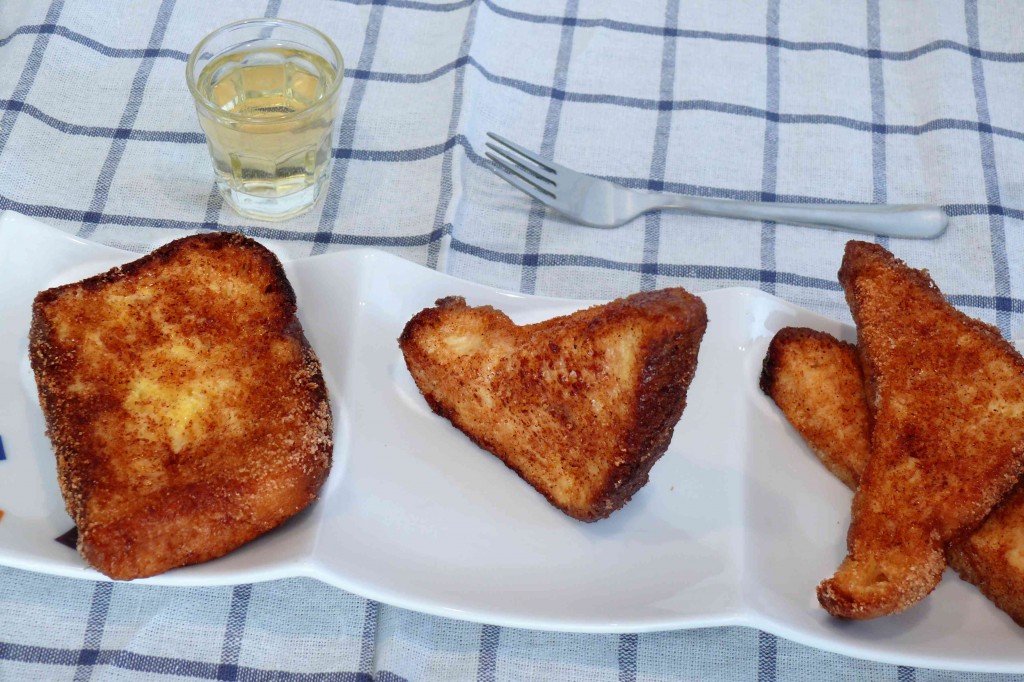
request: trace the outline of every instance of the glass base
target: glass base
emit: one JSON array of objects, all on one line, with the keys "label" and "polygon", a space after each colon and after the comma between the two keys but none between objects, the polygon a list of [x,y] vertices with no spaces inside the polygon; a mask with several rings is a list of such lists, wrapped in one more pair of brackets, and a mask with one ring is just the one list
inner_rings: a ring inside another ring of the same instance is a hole
[{"label": "glass base", "polygon": [[243,217],[266,221],[282,221],[302,214],[313,208],[327,183],[330,175],[329,171],[321,174],[319,181],[300,190],[281,196],[271,196],[247,193],[232,187],[226,182],[218,182],[218,188],[225,202],[237,213]]}]

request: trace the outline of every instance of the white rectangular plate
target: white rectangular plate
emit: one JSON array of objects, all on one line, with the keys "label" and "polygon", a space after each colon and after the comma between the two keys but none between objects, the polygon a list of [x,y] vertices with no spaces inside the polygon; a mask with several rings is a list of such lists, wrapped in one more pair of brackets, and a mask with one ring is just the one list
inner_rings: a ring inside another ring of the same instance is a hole
[{"label": "white rectangular plate", "polygon": [[[802,643],[858,657],[915,666],[986,671],[1024,671],[1024,631],[950,571],[934,594],[903,615],[867,622],[832,620],[816,603],[815,585],[834,571],[844,555],[850,493],[821,466],[757,386],[762,360],[773,333],[787,325],[809,326],[852,340],[854,330],[752,289],[728,289],[704,294],[709,320],[687,406],[668,451],[653,469],[650,481],[629,504],[606,520],[586,525],[563,515],[506,467],[429,410],[407,372],[396,341],[407,319],[442,296],[461,295],[472,305],[493,304],[521,324],[575,311],[587,302],[522,296],[455,279],[374,250],[352,250],[285,263],[307,336],[322,360],[336,421],[334,467],[319,501],[286,525],[219,560],[176,570],[142,582],[176,585],[228,584],[306,575],[385,603],[445,616],[516,627],[585,632],[634,632],[726,625],[753,626]],[[0,564],[71,577],[105,579],[55,539],[72,526],[63,506],[26,351],[31,303],[37,291],[98,273],[137,256],[80,240],[25,217],[7,212],[0,222],[0,431],[7,457],[0,462]]]}]

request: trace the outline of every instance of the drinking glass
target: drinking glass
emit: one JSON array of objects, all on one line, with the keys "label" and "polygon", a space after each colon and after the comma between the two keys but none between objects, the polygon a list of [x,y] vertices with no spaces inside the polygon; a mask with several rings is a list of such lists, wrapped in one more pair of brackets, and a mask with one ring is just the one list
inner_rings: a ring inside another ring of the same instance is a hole
[{"label": "drinking glass", "polygon": [[263,220],[284,220],[309,210],[323,192],[331,174],[334,124],[338,113],[339,92],[344,72],[343,55],[325,34],[305,24],[276,18],[260,18],[236,22],[215,30],[198,44],[187,61],[186,77],[208,145],[218,187],[225,201],[240,215]]}]

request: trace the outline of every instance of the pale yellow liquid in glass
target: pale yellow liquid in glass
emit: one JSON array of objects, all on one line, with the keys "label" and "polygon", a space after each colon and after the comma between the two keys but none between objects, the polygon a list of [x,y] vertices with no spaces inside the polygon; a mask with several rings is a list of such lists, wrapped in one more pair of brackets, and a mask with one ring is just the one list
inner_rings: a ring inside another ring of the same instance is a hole
[{"label": "pale yellow liquid in glass", "polygon": [[220,56],[204,66],[196,87],[216,108],[218,112],[200,111],[200,121],[206,135],[221,191],[243,215],[261,218],[280,219],[301,213],[312,205],[328,179],[332,152],[332,129],[337,110],[337,98],[324,99],[338,75],[330,64],[318,55],[299,48],[249,46],[245,49]]}]

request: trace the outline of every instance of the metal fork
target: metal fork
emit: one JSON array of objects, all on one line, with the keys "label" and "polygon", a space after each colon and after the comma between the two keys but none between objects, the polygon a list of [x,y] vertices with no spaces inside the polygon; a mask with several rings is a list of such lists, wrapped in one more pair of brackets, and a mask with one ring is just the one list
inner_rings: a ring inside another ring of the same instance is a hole
[{"label": "metal fork", "polygon": [[496,164],[495,173],[521,191],[574,221],[596,228],[612,228],[620,226],[646,212],[658,209],[673,208],[701,215],[754,220],[764,220],[805,226],[848,230],[865,233],[907,238],[935,238],[946,229],[948,218],[941,208],[931,205],[884,205],[767,203],[677,195],[669,193],[632,190],[602,179],[578,172],[543,158],[494,133],[487,133],[498,145],[487,141],[487,157]]}]

